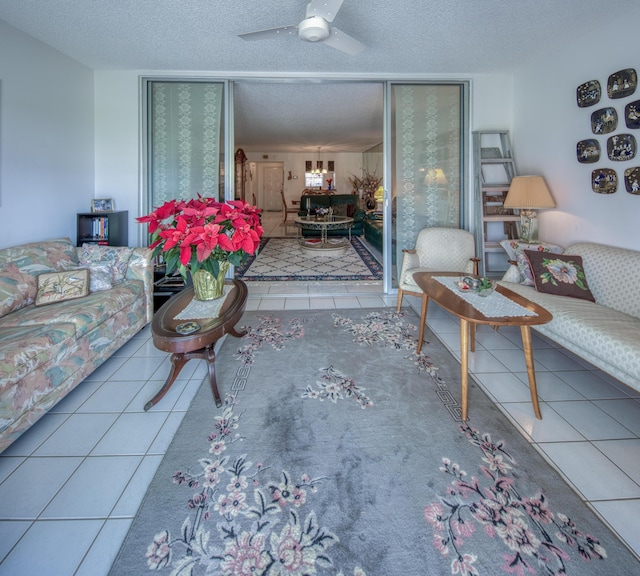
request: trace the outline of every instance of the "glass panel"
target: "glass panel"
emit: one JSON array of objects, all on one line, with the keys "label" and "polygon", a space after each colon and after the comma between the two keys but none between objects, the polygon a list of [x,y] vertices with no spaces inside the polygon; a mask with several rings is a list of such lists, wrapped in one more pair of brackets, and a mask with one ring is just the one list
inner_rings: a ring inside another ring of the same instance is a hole
[{"label": "glass panel", "polygon": [[383,177],[383,144],[381,143],[367,150],[363,154],[363,170],[367,173],[377,177]]},{"label": "glass panel", "polygon": [[224,117],[222,113],[224,84],[199,82],[149,82],[148,87],[148,139],[148,190],[150,206],[158,206],[167,201],[175,198],[188,199],[199,195],[224,200]]},{"label": "glass panel", "polygon": [[[391,85],[392,128],[391,132],[392,192],[391,210],[392,214],[392,257],[394,270],[400,266],[402,259],[402,250],[413,248],[418,232],[424,227],[450,227],[459,228],[461,224],[462,172],[463,113],[462,108],[462,85],[425,85],[413,84],[409,85]],[[397,286],[397,270],[393,276],[393,284]]]},{"label": "glass panel", "polygon": [[317,174],[309,172],[305,172],[305,188],[322,188],[323,185],[324,175],[320,174]]}]

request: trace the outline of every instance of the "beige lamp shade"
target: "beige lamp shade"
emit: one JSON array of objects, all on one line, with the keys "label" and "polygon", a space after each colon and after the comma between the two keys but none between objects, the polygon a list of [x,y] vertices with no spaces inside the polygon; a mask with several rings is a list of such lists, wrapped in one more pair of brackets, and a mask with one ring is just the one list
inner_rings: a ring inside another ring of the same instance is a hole
[{"label": "beige lamp shade", "polygon": [[515,176],[512,181],[504,204],[504,208],[531,209],[555,208],[556,204],[542,176]]},{"label": "beige lamp shade", "polygon": [[438,168],[427,169],[425,176],[424,181],[427,185],[431,184],[435,184],[438,186],[445,186],[447,183],[447,179],[442,169]]}]

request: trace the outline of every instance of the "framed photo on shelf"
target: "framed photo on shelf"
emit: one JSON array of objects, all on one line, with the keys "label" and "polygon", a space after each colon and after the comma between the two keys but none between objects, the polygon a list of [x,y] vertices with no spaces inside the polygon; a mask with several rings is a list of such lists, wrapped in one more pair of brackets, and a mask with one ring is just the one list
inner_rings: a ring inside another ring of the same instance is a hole
[{"label": "framed photo on shelf", "polygon": [[91,212],[110,212],[114,210],[114,204],[113,199],[110,198],[106,199],[93,199],[91,206]]}]

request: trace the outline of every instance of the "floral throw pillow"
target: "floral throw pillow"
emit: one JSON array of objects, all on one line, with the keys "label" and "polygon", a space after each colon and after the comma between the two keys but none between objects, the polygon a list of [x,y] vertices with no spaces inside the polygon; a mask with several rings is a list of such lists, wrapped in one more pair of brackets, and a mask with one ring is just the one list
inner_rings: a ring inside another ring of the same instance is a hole
[{"label": "floral throw pillow", "polygon": [[582,258],[576,255],[556,254],[535,251],[525,250],[525,254],[529,261],[533,274],[536,290],[540,292],[583,299],[595,302],[595,298],[589,289],[584,271]]},{"label": "floral throw pillow", "polygon": [[98,263],[93,263],[89,269],[90,273],[90,292],[94,292],[107,290],[113,288],[113,279],[112,268],[109,262],[96,262]]},{"label": "floral throw pillow", "polygon": [[133,248],[97,245],[84,243],[81,249],[79,257],[80,261],[79,266],[85,268],[91,268],[95,265],[102,265],[107,264],[111,267],[112,279],[113,283],[119,283],[124,280],[129,260],[133,251]]},{"label": "floral throw pillow", "polygon": [[548,244],[533,244],[519,241],[521,240],[509,239],[511,240],[503,240],[500,242],[504,250],[507,252],[508,258],[516,263],[520,276],[520,283],[524,285],[535,286],[531,269],[527,258],[523,252],[527,250],[533,250],[541,252],[562,253],[563,248],[559,246]]}]

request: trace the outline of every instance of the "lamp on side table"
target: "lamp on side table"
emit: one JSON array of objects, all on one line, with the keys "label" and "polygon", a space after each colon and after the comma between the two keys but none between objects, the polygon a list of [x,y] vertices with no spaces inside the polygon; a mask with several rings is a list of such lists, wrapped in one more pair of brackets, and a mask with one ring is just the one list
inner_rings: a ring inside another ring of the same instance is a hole
[{"label": "lamp on side table", "polygon": [[538,243],[538,221],[536,209],[556,208],[555,202],[542,176],[514,176],[504,203],[504,208],[520,209],[521,227],[520,240],[529,243]]}]

